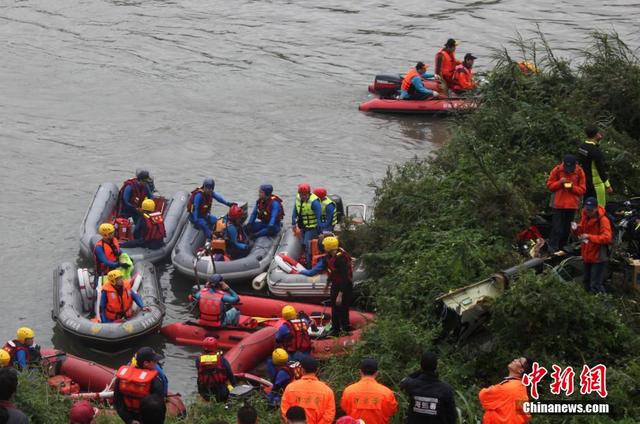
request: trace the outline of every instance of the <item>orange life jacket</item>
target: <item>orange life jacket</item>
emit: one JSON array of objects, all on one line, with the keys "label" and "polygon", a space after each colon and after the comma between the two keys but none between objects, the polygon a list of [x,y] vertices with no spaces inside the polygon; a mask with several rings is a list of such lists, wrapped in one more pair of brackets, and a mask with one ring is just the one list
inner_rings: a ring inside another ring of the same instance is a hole
[{"label": "orange life jacket", "polygon": [[155,213],[145,214],[143,216],[145,228],[146,229],[144,239],[146,241],[163,241],[166,234],[165,226],[162,214],[161,212],[153,212]]},{"label": "orange life jacket", "polygon": [[221,326],[221,317],[223,305],[223,300],[224,292],[217,290],[215,292],[211,292],[207,287],[201,290],[199,299],[200,323],[206,325],[216,327]]},{"label": "orange life jacket", "polygon": [[123,211],[124,203],[123,197],[125,189],[130,186],[132,187],[132,192],[131,196],[130,203],[134,205],[138,208],[140,207],[147,194],[145,188],[144,184],[140,182],[135,178],[132,178],[125,181],[118,194],[117,207],[117,215],[121,216]]},{"label": "orange life jacket", "polygon": [[453,83],[451,89],[461,91],[468,90],[473,90],[476,86],[473,81],[472,74],[473,76],[472,70],[466,67],[462,64],[456,66],[453,76]]},{"label": "orange life jacket", "polygon": [[124,403],[127,409],[134,412],[139,412],[141,400],[145,397],[151,394],[152,383],[154,379],[159,373],[155,370],[143,369],[127,365],[124,365],[118,370],[116,376],[119,381],[119,390],[123,397]]},{"label": "orange life jacket", "polygon": [[283,341],[283,348],[289,353],[301,352],[305,353],[311,351],[311,339],[308,333],[308,325],[304,320],[298,319],[287,321],[283,324],[288,327],[290,337]]},{"label": "orange life jacket", "polygon": [[454,52],[449,52],[443,48],[438,51],[435,58],[436,60],[436,65],[438,62],[438,57],[441,56],[440,70],[440,74],[447,84],[447,85],[451,85],[453,82],[453,78],[455,67],[460,63],[456,60]]},{"label": "orange life jacket", "polygon": [[227,372],[223,364],[223,352],[218,352],[214,353],[206,353],[200,356],[197,371],[198,374],[197,381],[198,386],[203,386],[209,388],[224,384],[228,381]]},{"label": "orange life jacket", "polygon": [[[353,281],[352,268],[352,258],[344,249],[340,248],[335,256],[326,255],[327,271],[329,283],[330,282],[337,285]],[[336,264],[338,257],[345,257],[347,264],[347,276],[338,273],[336,268]]]},{"label": "orange life jacket", "polygon": [[102,247],[103,250],[107,259],[114,262],[118,262],[119,257],[121,252],[118,240],[114,237],[109,241],[105,241],[105,239],[101,239],[97,241],[94,247],[94,259],[96,271],[97,274],[102,275],[106,274],[113,269],[112,268],[103,263],[99,261],[95,252],[95,251],[98,246]]},{"label": "orange life jacket", "polygon": [[421,76],[420,75],[415,68],[414,66],[413,68],[409,69],[405,75],[402,81],[401,86],[401,90],[403,90],[409,92],[410,89],[412,85],[412,79],[417,76]]},{"label": "orange life jacket", "polygon": [[107,295],[107,301],[105,309],[105,314],[108,320],[113,321],[121,319],[130,318],[132,315],[132,311],[133,299],[131,291],[131,285],[129,280],[124,280],[121,292],[120,292],[110,283],[105,284],[102,289]]},{"label": "orange life jacket", "polygon": [[197,215],[202,218],[210,213],[213,197],[212,193],[205,192],[205,191],[201,186],[191,192],[190,196],[187,203],[187,209],[191,217],[193,210],[194,200],[196,193],[201,193],[201,199]]},{"label": "orange life jacket", "polygon": [[256,218],[261,220],[261,222],[265,223],[269,223],[271,218],[271,210],[273,202],[278,202],[280,205],[280,209],[278,215],[276,219],[276,223],[279,224],[282,220],[284,216],[284,212],[283,203],[282,199],[276,195],[270,195],[266,200],[258,199],[257,202],[257,214]]}]

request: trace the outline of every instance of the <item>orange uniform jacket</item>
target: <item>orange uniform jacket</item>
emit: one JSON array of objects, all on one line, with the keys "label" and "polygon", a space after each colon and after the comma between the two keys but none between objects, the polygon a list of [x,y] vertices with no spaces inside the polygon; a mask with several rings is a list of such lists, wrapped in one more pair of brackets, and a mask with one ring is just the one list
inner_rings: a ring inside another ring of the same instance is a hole
[{"label": "orange uniform jacket", "polygon": [[[554,167],[550,174],[546,184],[548,189],[552,192],[550,203],[551,207],[557,209],[573,209],[578,210],[581,198],[586,191],[586,178],[583,169],[577,164],[574,172],[569,173],[564,170],[564,165],[561,164]],[[565,188],[563,183],[559,182],[564,176],[571,184],[571,188]]]},{"label": "orange uniform jacket", "polygon": [[607,245],[612,244],[612,232],[610,222],[606,215],[604,208],[598,205],[598,213],[596,217],[592,218],[588,217],[584,208],[581,214],[581,219],[577,230],[577,234],[588,234],[588,243],[581,243],[581,255],[584,263],[599,263],[608,260],[608,250]]},{"label": "orange uniform jacket", "polygon": [[389,423],[392,417],[397,411],[398,405],[393,391],[376,381],[374,377],[370,376],[363,376],[360,381],[345,388],[340,404],[343,411],[348,415],[356,419],[361,419],[367,424],[385,424]]},{"label": "orange uniform jacket", "polygon": [[498,384],[482,389],[479,393],[479,398],[482,406],[485,411],[482,424],[525,424],[531,419],[531,415],[525,414],[522,410],[521,403],[529,401],[526,388],[519,379],[508,379]]},{"label": "orange uniform jacket", "polygon": [[324,383],[318,380],[317,376],[310,374],[305,374],[301,379],[291,382],[286,388],[283,394],[281,402],[281,413],[284,418],[287,411],[291,406],[299,406],[303,408],[306,414],[307,424],[332,424],[335,416],[335,397],[331,388]]},{"label": "orange uniform jacket", "polygon": [[473,80],[473,74],[472,70],[467,68],[462,64],[455,67],[453,78],[453,83],[451,89],[459,91],[463,91],[472,90],[476,88],[476,84]]}]

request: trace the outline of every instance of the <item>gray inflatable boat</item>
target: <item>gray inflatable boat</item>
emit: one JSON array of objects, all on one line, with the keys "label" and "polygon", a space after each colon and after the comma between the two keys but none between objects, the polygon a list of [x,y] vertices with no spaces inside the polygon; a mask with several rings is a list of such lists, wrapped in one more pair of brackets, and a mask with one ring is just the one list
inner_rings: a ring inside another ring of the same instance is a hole
[{"label": "gray inflatable boat", "polygon": [[[291,271],[295,266],[281,259],[281,254],[289,258],[298,259],[303,253],[302,243],[295,236],[292,228],[288,228],[285,232],[275,253],[274,259],[270,265],[266,277],[266,281],[269,292],[276,297],[315,298],[329,298],[329,292],[327,286],[327,278],[326,273],[319,274],[312,277],[307,276],[297,273]],[[353,273],[354,287],[367,277],[362,262],[354,258],[353,261]],[[259,283],[254,281],[254,288],[259,288]]]},{"label": "gray inflatable boat", "polygon": [[172,253],[172,263],[178,271],[195,279],[197,267],[197,276],[200,281],[204,281],[216,272],[222,275],[227,282],[238,282],[250,280],[267,270],[283,232],[275,236],[266,236],[256,239],[248,256],[240,259],[228,261],[212,261],[211,256],[198,254],[199,250],[204,246],[205,240],[204,233],[188,222]]},{"label": "gray inflatable boat", "polygon": [[134,304],[135,316],[121,323],[102,323],[92,320],[89,316],[96,316],[99,312],[97,304],[101,291],[101,286],[93,287],[94,276],[85,269],[70,263],[63,263],[54,270],[53,277],[53,301],[52,318],[64,331],[94,345],[109,347],[136,339],[160,330],[165,312],[161,289],[154,265],[146,260],[134,265],[131,277],[132,288],[141,296],[145,307],[149,307],[151,311],[142,311]]},{"label": "gray inflatable boat", "polygon": [[[128,254],[134,262],[144,260],[156,263],[169,256],[178,239],[184,225],[187,221],[188,217],[186,206],[189,194],[185,191],[177,191],[171,199],[167,198],[163,211],[163,215],[166,233],[164,246],[159,249],[149,249],[141,247],[135,248],[122,248],[122,251]],[[87,258],[93,259],[93,249],[96,242],[101,239],[97,231],[99,225],[110,220],[116,206],[119,189],[115,184],[108,182],[99,186],[85,215],[81,227],[80,249],[82,255]]]}]

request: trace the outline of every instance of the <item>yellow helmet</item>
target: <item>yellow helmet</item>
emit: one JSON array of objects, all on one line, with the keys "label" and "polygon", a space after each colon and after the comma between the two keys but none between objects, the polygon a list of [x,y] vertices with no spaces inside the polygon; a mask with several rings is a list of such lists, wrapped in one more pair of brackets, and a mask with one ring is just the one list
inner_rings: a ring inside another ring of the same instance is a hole
[{"label": "yellow helmet", "polygon": [[322,242],[323,243],[323,247],[326,252],[334,250],[338,250],[339,242],[337,238],[332,236],[328,236],[330,237],[325,237]]},{"label": "yellow helmet", "polygon": [[154,200],[146,198],[142,203],[141,206],[142,210],[146,212],[151,212],[155,211],[155,207],[156,207]]},{"label": "yellow helmet", "polygon": [[280,348],[278,348],[273,351],[272,356],[272,361],[275,366],[278,366],[286,364],[288,360],[288,354],[285,349]]},{"label": "yellow helmet", "polygon": [[117,278],[121,278],[123,275],[121,270],[119,269],[114,269],[107,274],[107,278],[109,282],[115,282]]},{"label": "yellow helmet", "polygon": [[282,309],[281,314],[282,312],[282,318],[286,320],[291,320],[296,318],[297,317],[297,313],[294,307],[290,305],[285,305]]},{"label": "yellow helmet", "polygon": [[0,349],[0,368],[7,367],[9,364],[11,358],[9,353],[4,349]]},{"label": "yellow helmet", "polygon": [[104,223],[99,226],[98,231],[99,234],[104,237],[108,236],[114,233],[115,232],[115,228],[112,224],[108,223]]},{"label": "yellow helmet", "polygon": [[17,330],[16,335],[16,339],[21,343],[25,343],[25,340],[30,339],[34,339],[35,335],[34,331],[30,328],[26,327],[22,327]]}]

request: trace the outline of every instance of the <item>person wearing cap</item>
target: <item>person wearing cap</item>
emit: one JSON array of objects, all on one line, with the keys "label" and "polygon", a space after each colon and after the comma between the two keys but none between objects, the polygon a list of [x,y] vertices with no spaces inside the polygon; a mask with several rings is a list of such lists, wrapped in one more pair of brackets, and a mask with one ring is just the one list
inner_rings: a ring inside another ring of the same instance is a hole
[{"label": "person wearing cap", "polygon": [[609,246],[612,242],[612,231],[610,221],[606,214],[604,207],[600,206],[595,197],[588,197],[584,203],[579,224],[573,224],[572,226],[581,243],[581,255],[584,265],[584,271],[583,282],[587,290],[593,293],[604,293],[605,291],[603,284],[606,267],[609,257]]},{"label": "person wearing cap", "polygon": [[252,238],[257,238],[265,236],[274,236],[280,233],[282,220],[284,216],[283,202],[281,198],[273,193],[273,186],[270,184],[263,184],[259,187],[258,198],[249,219],[247,226],[247,231]]},{"label": "person wearing cap", "polygon": [[206,326],[213,327],[221,327],[227,325],[236,325],[239,319],[240,312],[232,305],[239,303],[240,299],[238,295],[223,279],[222,275],[218,274],[214,274],[208,278],[207,283],[203,289],[191,296],[191,299],[197,303],[200,315],[199,323]]},{"label": "person wearing cap", "polygon": [[552,210],[552,229],[549,241],[549,248],[551,252],[556,252],[567,244],[571,228],[571,224],[580,205],[582,197],[586,190],[586,183],[585,174],[581,167],[577,164],[577,160],[574,155],[568,154],[563,157],[562,163],[555,166],[548,177],[546,184],[547,188],[552,192],[550,203]]},{"label": "person wearing cap", "polygon": [[307,356],[302,359],[301,363],[303,371],[303,376],[298,380],[291,382],[286,388],[283,394],[280,408],[283,421],[286,421],[285,417],[288,410],[293,406],[301,406],[305,411],[306,419],[308,424],[332,424],[336,413],[335,406],[335,397],[332,389],[327,385],[318,379],[317,375],[318,367],[317,361],[313,358]]},{"label": "person wearing cap", "polygon": [[315,194],[311,193],[311,189],[310,185],[306,183],[299,184],[295,203],[292,214],[292,225],[295,231],[301,235],[301,240],[305,253],[305,265],[308,269],[311,265],[312,255],[310,243],[312,239],[316,238],[319,234],[319,230],[321,222],[321,203]]},{"label": "person wearing cap", "polygon": [[455,53],[458,43],[455,39],[449,38],[444,47],[439,50],[435,56],[435,75],[437,76],[446,83],[447,87],[453,86],[453,79],[455,68],[462,63],[455,58]]},{"label": "person wearing cap", "polygon": [[308,276],[313,276],[323,271],[327,271],[327,283],[330,287],[330,295],[332,311],[332,326],[330,335],[337,336],[343,331],[347,332],[351,330],[349,315],[349,309],[351,305],[353,293],[353,269],[352,258],[344,249],[340,247],[338,238],[334,236],[323,237],[322,244],[323,248],[326,253],[323,257],[321,257],[313,268],[309,270],[301,270],[300,274]]},{"label": "person wearing cap", "polygon": [[0,368],[0,409],[5,410],[6,423],[11,424],[28,424],[29,422],[27,416],[12,403],[18,388],[18,374],[16,370],[11,368]]},{"label": "person wearing cap", "polygon": [[146,198],[153,199],[152,180],[148,170],[136,170],[136,177],[126,180],[123,184],[118,194],[117,205],[117,216],[125,218],[133,218],[135,226],[141,217],[141,209],[142,203]]},{"label": "person wearing cap", "polygon": [[218,202],[230,207],[235,203],[226,200],[219,193],[214,191],[215,187],[215,182],[213,178],[208,177],[203,180],[202,186],[195,189],[191,192],[187,204],[187,210],[189,213],[189,220],[194,226],[204,232],[206,240],[210,240],[213,234],[213,229],[216,227],[217,217],[211,213],[212,209],[212,202],[214,199]]},{"label": "person wearing cap", "polygon": [[361,419],[368,424],[388,424],[393,416],[397,411],[398,403],[392,390],[376,381],[378,373],[378,364],[376,360],[372,358],[365,358],[361,361],[360,368],[360,381],[346,387],[343,393],[340,405],[343,411],[348,415],[355,419]]},{"label": "person wearing cap", "polygon": [[404,100],[423,100],[438,96],[438,92],[425,87],[423,83],[423,79],[429,79],[434,78],[434,74],[430,73],[427,73],[427,66],[422,62],[418,62],[415,67],[409,69],[403,79],[401,85],[400,98]]},{"label": "person wearing cap", "polygon": [[156,368],[159,361],[164,358],[157,353],[150,347],[142,347],[137,351],[135,365],[129,364],[120,367],[116,374],[116,378],[114,384],[114,406],[119,416],[125,423],[130,424],[135,420],[140,421],[140,414],[141,402],[145,397],[153,394],[159,397],[164,401],[165,396],[163,383]]},{"label": "person wearing cap", "polygon": [[409,395],[409,400],[406,424],[456,424],[457,416],[453,387],[439,379],[437,373],[437,358],[436,354],[428,351],[423,353],[420,364],[421,370],[413,373],[400,382],[400,388]]},{"label": "person wearing cap", "polygon": [[475,90],[477,86],[473,78],[473,70],[472,70],[476,57],[469,53],[464,56],[463,62],[455,67],[451,89],[458,94],[463,94],[463,93]]},{"label": "person wearing cap", "polygon": [[99,410],[96,408],[94,408],[90,402],[86,400],[81,400],[74,403],[69,411],[69,424],[92,424],[95,416]]},{"label": "person wearing cap", "polygon": [[585,198],[590,197],[595,197],[598,202],[598,206],[606,207],[606,195],[613,192],[608,176],[604,156],[599,146],[600,141],[603,137],[603,134],[596,125],[592,125],[585,128],[585,134],[587,139],[578,149],[578,160],[584,171],[586,178],[586,189]]},{"label": "person wearing cap", "polygon": [[306,415],[304,409],[298,406],[292,406],[286,411],[285,418],[285,424],[307,424]]},{"label": "person wearing cap", "polygon": [[[522,382],[523,375],[531,372],[534,360],[527,357],[514,358],[507,366],[508,370],[508,376],[500,383],[480,390],[479,395],[479,399],[482,407],[485,411],[482,423],[495,423],[526,424],[532,417],[525,413],[522,408],[522,404],[529,401],[526,388]],[[455,424],[455,420],[450,422]]]}]

